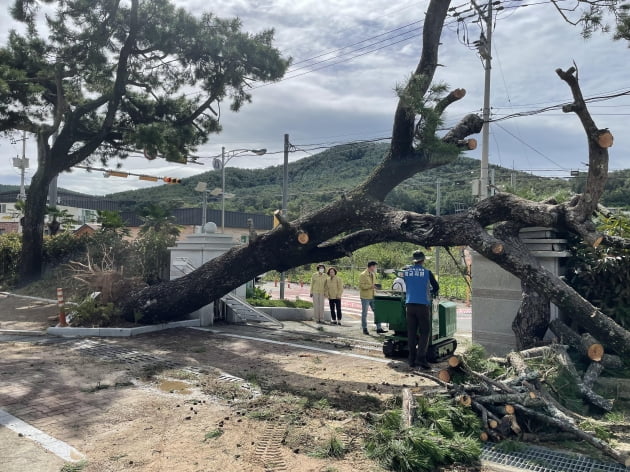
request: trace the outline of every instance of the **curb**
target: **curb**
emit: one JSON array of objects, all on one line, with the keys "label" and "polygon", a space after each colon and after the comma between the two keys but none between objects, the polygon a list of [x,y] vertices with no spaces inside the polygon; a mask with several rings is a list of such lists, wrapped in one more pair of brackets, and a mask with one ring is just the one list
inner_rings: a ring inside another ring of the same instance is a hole
[{"label": "curb", "polygon": [[20,330],[4,329],[0,329],[0,335],[6,335],[29,336],[45,336],[47,332],[36,330],[38,331],[32,330]]},{"label": "curb", "polygon": [[68,337],[129,337],[152,332],[181,327],[201,327],[200,319],[194,319],[160,324],[143,326],[131,328],[104,328],[64,327],[51,327],[47,329],[46,333],[53,336]]}]

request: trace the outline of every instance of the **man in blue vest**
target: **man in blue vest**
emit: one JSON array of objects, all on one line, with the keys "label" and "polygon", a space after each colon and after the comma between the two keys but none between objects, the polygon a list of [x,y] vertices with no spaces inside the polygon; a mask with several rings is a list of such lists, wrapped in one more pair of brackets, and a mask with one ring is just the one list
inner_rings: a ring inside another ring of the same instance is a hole
[{"label": "man in blue vest", "polygon": [[[431,331],[431,313],[430,309],[432,297],[438,295],[439,285],[432,272],[423,266],[425,259],[424,253],[416,250],[413,254],[414,264],[405,270],[403,274],[406,287],[406,311],[409,351],[409,366],[413,368],[417,366],[426,369],[432,368],[427,360],[427,352]],[[418,331],[421,333],[418,339]]]}]

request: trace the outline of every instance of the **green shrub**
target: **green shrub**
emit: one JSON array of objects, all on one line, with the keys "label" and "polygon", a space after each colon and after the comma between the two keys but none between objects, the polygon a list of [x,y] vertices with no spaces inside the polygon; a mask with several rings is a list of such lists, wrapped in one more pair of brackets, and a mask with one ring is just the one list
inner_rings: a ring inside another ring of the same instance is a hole
[{"label": "green shrub", "polygon": [[70,259],[82,256],[86,249],[87,238],[83,237],[78,237],[69,232],[61,232],[54,236],[45,236],[43,246],[43,261],[50,266],[56,266],[60,264],[68,262]]},{"label": "green shrub", "polygon": [[113,303],[101,304],[91,297],[87,297],[74,306],[71,311],[72,315],[71,323],[76,326],[95,327],[109,326],[120,320],[120,315],[119,310],[115,307]]},{"label": "green shrub", "polygon": [[247,298],[247,302],[253,306],[266,307],[276,307],[299,308],[303,308],[305,309],[312,308],[313,304],[310,302],[302,300],[273,300],[269,299]]},{"label": "green shrub", "polygon": [[12,287],[17,281],[20,252],[22,247],[21,236],[16,233],[0,234],[0,285]]},{"label": "green shrub", "polygon": [[246,297],[249,299],[263,300],[267,300],[271,299],[271,295],[263,289],[255,285],[251,286],[248,286],[246,290],[247,290]]}]

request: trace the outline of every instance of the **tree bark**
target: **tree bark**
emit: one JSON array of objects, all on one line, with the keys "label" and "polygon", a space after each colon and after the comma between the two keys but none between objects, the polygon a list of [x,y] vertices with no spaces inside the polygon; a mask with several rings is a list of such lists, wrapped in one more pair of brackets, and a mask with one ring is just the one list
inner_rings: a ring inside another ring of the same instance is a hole
[{"label": "tree bark", "polygon": [[[567,344],[587,359],[589,355],[588,351],[591,344],[585,343],[584,338],[574,331],[559,319],[555,319],[550,323],[549,328],[558,338],[562,342]],[[619,369],[623,367],[623,362],[619,356],[607,354],[603,354],[600,361],[604,368],[611,370]]]},{"label": "tree bark", "polygon": [[512,329],[515,334],[516,340],[516,347],[519,351],[537,346],[541,344],[547,331],[550,318],[550,304],[549,299],[543,296],[531,286],[526,280],[521,280],[522,296],[522,301],[516,316],[512,324]]}]

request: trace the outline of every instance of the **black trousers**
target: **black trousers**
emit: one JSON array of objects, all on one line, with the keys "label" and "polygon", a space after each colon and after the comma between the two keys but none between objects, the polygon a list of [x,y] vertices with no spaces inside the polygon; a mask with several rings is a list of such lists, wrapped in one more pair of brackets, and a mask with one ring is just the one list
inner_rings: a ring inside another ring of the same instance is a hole
[{"label": "black trousers", "polygon": [[329,304],[331,315],[331,320],[333,321],[337,320],[341,321],[342,317],[341,306],[341,299],[329,299]]},{"label": "black trousers", "polygon": [[[410,363],[415,363],[426,360],[428,345],[431,332],[431,318],[429,305],[413,304],[406,304],[407,329],[408,339],[409,359]],[[418,337],[418,330],[420,333]]]}]

